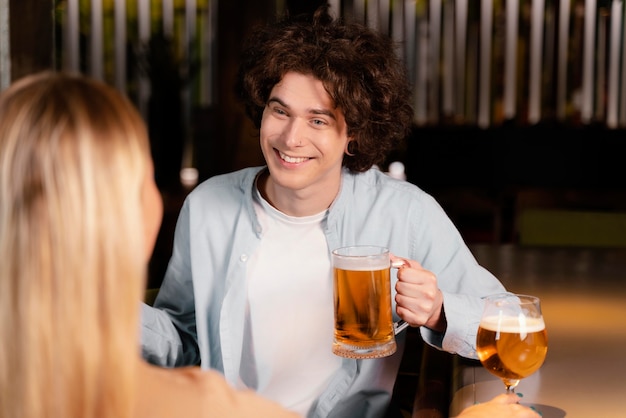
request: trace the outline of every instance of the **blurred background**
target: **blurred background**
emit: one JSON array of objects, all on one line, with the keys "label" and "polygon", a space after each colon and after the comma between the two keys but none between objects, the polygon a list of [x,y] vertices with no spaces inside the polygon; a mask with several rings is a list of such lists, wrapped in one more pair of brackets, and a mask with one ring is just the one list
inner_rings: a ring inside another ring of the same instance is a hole
[{"label": "blurred background", "polygon": [[[626,247],[626,17],[623,0],[335,0],[330,2],[333,14],[374,27],[397,40],[397,52],[406,65],[413,88],[415,115],[413,132],[380,169],[397,160],[404,164],[406,178],[436,197],[469,243],[508,244],[532,246]],[[183,198],[200,180],[247,166],[264,164],[255,132],[232,92],[242,42],[253,27],[285,14],[312,13],[322,1],[301,0],[0,0],[0,90],[22,76],[44,69],[78,71],[107,82],[126,94],[137,106],[149,127],[157,179],[167,209],[152,263],[149,287],[158,287],[169,257],[174,224]]]}]

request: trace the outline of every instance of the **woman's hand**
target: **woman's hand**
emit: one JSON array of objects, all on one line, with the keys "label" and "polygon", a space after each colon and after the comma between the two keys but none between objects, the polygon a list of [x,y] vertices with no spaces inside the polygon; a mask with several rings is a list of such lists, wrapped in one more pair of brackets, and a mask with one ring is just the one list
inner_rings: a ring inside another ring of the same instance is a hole
[{"label": "woman's hand", "polygon": [[495,397],[487,402],[473,405],[463,410],[457,418],[539,418],[542,416],[534,410],[518,403],[520,397],[516,394],[512,393],[510,394],[502,394]]}]

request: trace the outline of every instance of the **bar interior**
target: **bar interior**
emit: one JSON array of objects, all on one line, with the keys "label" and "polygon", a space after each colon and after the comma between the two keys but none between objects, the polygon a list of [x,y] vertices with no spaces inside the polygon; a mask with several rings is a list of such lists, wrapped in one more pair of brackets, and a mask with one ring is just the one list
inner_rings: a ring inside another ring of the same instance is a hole
[{"label": "bar interior", "polygon": [[[540,296],[549,340],[548,355],[542,368],[519,384],[523,404],[533,405],[546,418],[616,417],[625,415],[626,369],[626,150],[626,11],[622,0],[332,0],[333,13],[386,32],[398,42],[397,54],[405,61],[413,88],[414,129],[402,146],[392,152],[382,171],[400,161],[406,179],[433,195],[448,213],[479,262],[493,272],[512,291]],[[165,204],[165,216],[151,263],[147,295],[158,288],[170,255],[175,221],[185,196],[203,179],[263,162],[262,155],[242,108],[233,100],[232,87],[241,44],[250,28],[288,10],[292,14],[312,12],[321,2],[312,0],[0,0],[0,91],[20,77],[43,69],[78,71],[105,81],[131,97],[149,125],[158,182]],[[434,350],[423,343],[418,331],[409,330],[408,351],[421,355],[404,356],[394,392],[394,403],[405,417],[455,417],[463,407],[488,399],[504,390],[499,379],[485,371],[479,362]]]}]

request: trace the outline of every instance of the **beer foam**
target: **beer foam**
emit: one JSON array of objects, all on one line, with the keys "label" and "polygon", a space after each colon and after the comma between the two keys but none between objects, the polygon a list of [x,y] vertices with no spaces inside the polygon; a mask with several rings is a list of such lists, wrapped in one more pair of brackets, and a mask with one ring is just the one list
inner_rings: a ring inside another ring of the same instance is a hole
[{"label": "beer foam", "polygon": [[390,269],[390,261],[387,257],[386,259],[362,257],[333,257],[333,267],[344,270],[361,271],[368,271]]},{"label": "beer foam", "polygon": [[497,332],[522,333],[532,333],[541,331],[545,329],[545,324],[543,318],[523,317],[524,321],[520,320],[517,316],[500,316],[494,315],[481,318],[480,327],[486,330]]}]

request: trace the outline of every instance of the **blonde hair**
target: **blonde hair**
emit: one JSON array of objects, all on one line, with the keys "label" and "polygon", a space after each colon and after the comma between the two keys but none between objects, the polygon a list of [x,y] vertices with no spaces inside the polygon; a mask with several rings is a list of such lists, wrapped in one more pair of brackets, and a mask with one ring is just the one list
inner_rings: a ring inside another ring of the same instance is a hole
[{"label": "blonde hair", "polygon": [[141,189],[150,156],[148,138],[142,119],[128,100],[107,85],[76,75],[46,72],[17,81],[0,95],[0,415],[4,418],[57,417],[131,417],[133,410],[136,366],[139,356],[139,303],[145,284],[146,269],[143,225],[141,218]]}]

